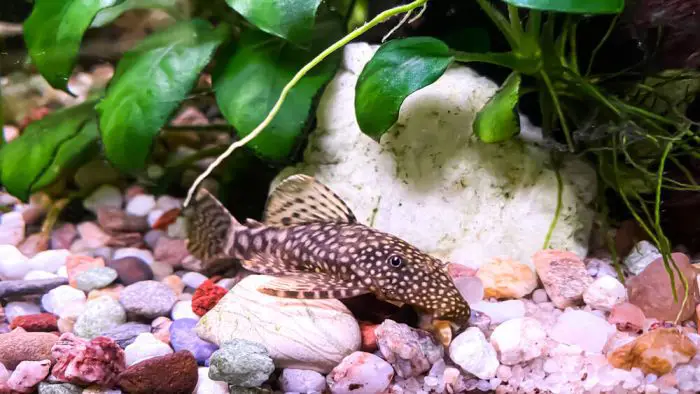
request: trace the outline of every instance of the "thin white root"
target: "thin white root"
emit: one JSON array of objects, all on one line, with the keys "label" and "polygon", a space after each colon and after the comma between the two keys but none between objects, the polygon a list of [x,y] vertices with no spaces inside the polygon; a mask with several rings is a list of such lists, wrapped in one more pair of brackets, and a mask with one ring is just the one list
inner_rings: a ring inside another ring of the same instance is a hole
[{"label": "thin white root", "polygon": [[412,12],[413,11],[408,11],[404,16],[397,25],[392,28],[382,39],[381,42],[383,43],[394,33],[406,23],[410,16]]},{"label": "thin white root", "polygon": [[421,18],[424,14],[427,8],[427,3],[425,3],[421,8],[418,13],[407,22],[408,24],[412,24],[413,23],[417,20]]}]

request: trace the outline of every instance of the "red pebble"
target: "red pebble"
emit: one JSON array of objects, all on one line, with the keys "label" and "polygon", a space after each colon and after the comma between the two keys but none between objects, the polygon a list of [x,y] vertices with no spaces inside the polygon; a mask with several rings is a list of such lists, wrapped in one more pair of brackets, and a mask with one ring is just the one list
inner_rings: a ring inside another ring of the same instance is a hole
[{"label": "red pebble", "polygon": [[52,374],[55,380],[61,382],[67,382],[79,385],[88,385],[95,384],[107,388],[112,387],[116,384],[118,375],[126,369],[124,351],[110,338],[100,336],[89,341],[78,337],[71,333],[64,333],[52,348],[52,356],[56,362],[52,370]]},{"label": "red pebble", "polygon": [[360,322],[360,326],[362,341],[361,350],[365,352],[373,352],[378,349],[377,340],[375,333],[375,328],[379,325],[375,324],[366,322]]},{"label": "red pebble", "polygon": [[175,222],[180,215],[181,210],[178,208],[174,208],[169,210],[164,213],[155,221],[151,227],[155,229],[165,230],[171,224]]},{"label": "red pebble", "polygon": [[227,292],[227,290],[222,287],[215,285],[213,279],[208,279],[201,284],[195,291],[192,298],[192,311],[199,316],[202,316],[212,309]]},{"label": "red pebble", "polygon": [[29,332],[50,332],[58,330],[56,316],[50,313],[41,313],[37,314],[33,314],[15,317],[11,323],[10,328],[13,329],[20,327]]}]

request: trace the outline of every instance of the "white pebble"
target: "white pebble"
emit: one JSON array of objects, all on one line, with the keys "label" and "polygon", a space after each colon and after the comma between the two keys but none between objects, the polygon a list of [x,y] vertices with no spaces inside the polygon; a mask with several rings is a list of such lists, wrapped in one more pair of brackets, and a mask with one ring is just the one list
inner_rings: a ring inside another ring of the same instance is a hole
[{"label": "white pebble", "polygon": [[228,384],[225,382],[212,380],[208,375],[209,371],[209,367],[198,367],[198,380],[197,385],[195,389],[194,394],[228,394],[229,392]]},{"label": "white pebble", "polygon": [[49,250],[43,251],[37,254],[28,261],[31,270],[39,270],[54,273],[58,271],[61,267],[65,266],[67,259],[71,254],[67,249],[58,249],[56,250]]},{"label": "white pebble", "polygon": [[536,289],[532,294],[532,301],[535,303],[540,304],[548,301],[548,297],[546,292],[544,289],[540,288],[541,289]]},{"label": "white pebble", "polygon": [[121,248],[114,251],[113,259],[115,260],[120,259],[126,257],[136,257],[142,260],[146,263],[150,265],[154,263],[154,257],[151,251],[145,249],[131,248]]},{"label": "white pebble", "polygon": [[39,306],[33,303],[17,301],[18,302],[9,302],[4,308],[5,314],[8,321],[10,324],[17,316],[22,316],[41,313]]},{"label": "white pebble", "polygon": [[583,299],[585,303],[593,308],[605,311],[610,311],[614,306],[627,300],[627,291],[624,285],[615,278],[611,276],[602,276],[595,280],[583,293]]},{"label": "white pebble", "polygon": [[475,276],[465,276],[454,279],[454,283],[457,288],[464,299],[471,305],[479,302],[483,300],[484,294],[484,287],[483,283],[479,277]]},{"label": "white pebble", "polygon": [[451,359],[463,369],[481,379],[488,379],[495,376],[499,364],[495,350],[492,345],[488,343],[483,333],[477,327],[471,327],[457,336],[452,342],[449,347],[449,355]]},{"label": "white pebble", "polygon": [[609,338],[616,333],[616,328],[605,320],[597,316],[587,312],[578,310],[567,311],[560,315],[550,333],[550,337],[558,342],[571,345],[578,345],[584,350],[590,353],[601,353]]},{"label": "white pebble", "polygon": [[184,301],[179,301],[175,303],[173,307],[171,312],[171,316],[172,320],[175,320],[185,318],[190,318],[198,320],[201,318],[192,311],[192,305],[191,300],[186,300]]},{"label": "white pebble", "polygon": [[498,325],[491,335],[490,340],[498,354],[500,362],[507,365],[513,365],[534,359],[542,355],[545,349],[547,335],[540,322],[532,318],[515,318]]},{"label": "white pebble", "polygon": [[175,222],[169,225],[167,229],[167,234],[170,238],[179,239],[187,239],[187,231],[186,222],[183,217],[178,217]]},{"label": "white pebble", "polygon": [[135,216],[146,216],[149,212],[155,208],[156,204],[155,198],[151,195],[141,194],[132,198],[127,204],[126,209],[127,214]]},{"label": "white pebble", "polygon": [[148,213],[147,220],[148,223],[151,228],[164,213],[165,212],[159,209],[154,209]]},{"label": "white pebble", "polygon": [[67,268],[66,266],[62,266],[57,270],[56,274],[60,277],[68,278]]},{"label": "white pebble", "polygon": [[181,208],[182,202],[177,198],[166,195],[161,195],[156,201],[156,208],[165,212],[177,208]]},{"label": "white pebble", "polygon": [[31,268],[26,263],[27,259],[14,245],[0,245],[0,279],[11,280],[22,279]]},{"label": "white pebble", "polygon": [[23,216],[20,212],[8,212],[0,216],[0,245],[12,245],[17,246],[25,239],[25,222]]},{"label": "white pebble", "polygon": [[56,278],[59,276],[54,273],[38,270],[32,270],[27,273],[23,278],[23,280],[32,280],[49,279]]},{"label": "white pebble", "polygon": [[506,300],[508,301],[496,302],[489,302],[483,301],[471,305],[472,309],[484,313],[489,316],[492,324],[497,324],[512,319],[525,316],[526,310],[524,302],[520,300]]},{"label": "white pebble", "polygon": [[637,275],[642,272],[645,268],[655,260],[661,257],[661,254],[655,246],[649,242],[644,240],[637,243],[628,255],[624,258],[624,263],[633,274]]},{"label": "white pebble", "polygon": [[192,288],[198,288],[202,283],[208,279],[205,275],[197,272],[187,272],[181,278],[184,284]]},{"label": "white pebble", "polygon": [[88,210],[96,214],[98,207],[105,207],[121,209],[123,204],[123,199],[121,191],[117,187],[110,185],[102,185],[83,201],[83,206]]},{"label": "white pebble", "polygon": [[322,393],[326,388],[326,381],[322,374],[315,371],[287,368],[283,370],[279,380],[281,389],[287,392],[307,393],[312,392]]},{"label": "white pebble", "polygon": [[162,356],[173,353],[173,349],[168,345],[159,340],[152,333],[140,333],[133,342],[124,349],[126,365],[130,366],[146,359],[154,357]]},{"label": "white pebble", "polygon": [[57,315],[64,318],[68,313],[74,312],[77,305],[84,305],[86,301],[86,297],[85,293],[68,285],[62,285],[51,290],[41,298],[41,304],[44,309],[49,312]]}]

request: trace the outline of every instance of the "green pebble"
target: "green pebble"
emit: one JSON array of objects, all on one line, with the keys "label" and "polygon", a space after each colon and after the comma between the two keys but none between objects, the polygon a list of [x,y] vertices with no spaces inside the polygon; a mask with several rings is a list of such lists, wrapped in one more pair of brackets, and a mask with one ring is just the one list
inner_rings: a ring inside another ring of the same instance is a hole
[{"label": "green pebble", "polygon": [[79,394],[84,390],[80,387],[73,384],[67,383],[63,383],[53,384],[45,382],[40,382],[38,388],[38,394]]},{"label": "green pebble", "polygon": [[100,335],[104,332],[120,325],[126,322],[126,312],[119,302],[108,296],[102,296],[98,298],[87,302],[85,309],[77,318],[73,328],[73,331],[76,336],[87,339],[92,339]]},{"label": "green pebble", "polygon": [[221,348],[213,353],[210,359],[209,377],[213,380],[224,381],[231,385],[240,388],[248,387],[249,388],[261,386],[269,377],[273,372],[275,368],[273,361],[270,357],[266,348],[262,345],[258,343],[241,339],[224,342],[221,346]]},{"label": "green pebble", "polygon": [[96,289],[100,289],[106,287],[116,280],[118,275],[117,271],[108,267],[95,267],[80,273],[76,277],[76,287],[81,290],[87,292]]}]

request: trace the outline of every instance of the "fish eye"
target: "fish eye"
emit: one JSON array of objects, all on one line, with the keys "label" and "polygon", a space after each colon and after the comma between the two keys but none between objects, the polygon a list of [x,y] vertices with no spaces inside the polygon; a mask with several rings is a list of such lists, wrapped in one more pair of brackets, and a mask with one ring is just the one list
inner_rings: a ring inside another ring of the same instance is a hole
[{"label": "fish eye", "polygon": [[396,255],[393,255],[389,257],[388,261],[391,266],[397,268],[403,265],[403,260],[400,256]]}]

